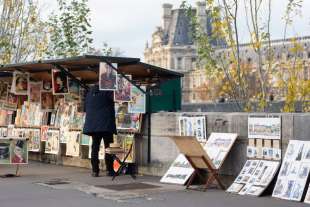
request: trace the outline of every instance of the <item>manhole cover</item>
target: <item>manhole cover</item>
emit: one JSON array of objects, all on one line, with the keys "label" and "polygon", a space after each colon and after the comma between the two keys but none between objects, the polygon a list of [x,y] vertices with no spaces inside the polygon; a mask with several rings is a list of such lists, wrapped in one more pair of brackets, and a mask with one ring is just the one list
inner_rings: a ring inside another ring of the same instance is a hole
[{"label": "manhole cover", "polygon": [[55,180],[57,181],[52,181],[44,182],[44,184],[49,185],[59,185],[70,184],[70,182],[66,181],[61,181]]},{"label": "manhole cover", "polygon": [[150,189],[160,188],[160,186],[153,185],[144,183],[130,183],[128,184],[111,185],[96,185],[96,187],[109,189],[112,190],[120,191],[133,190]]}]

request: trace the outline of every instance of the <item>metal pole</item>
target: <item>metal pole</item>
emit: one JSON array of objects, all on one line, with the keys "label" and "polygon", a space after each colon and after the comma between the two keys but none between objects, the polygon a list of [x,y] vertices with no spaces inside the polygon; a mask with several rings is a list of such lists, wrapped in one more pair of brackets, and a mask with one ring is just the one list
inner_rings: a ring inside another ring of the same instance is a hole
[{"label": "metal pole", "polygon": [[151,162],[151,112],[152,114],[151,108],[152,110],[151,105],[151,100],[150,91],[150,87],[147,87],[147,103],[148,101],[147,107],[148,123],[147,121],[148,125],[147,127],[148,143],[147,141],[148,145],[148,149],[147,162],[149,165]]}]

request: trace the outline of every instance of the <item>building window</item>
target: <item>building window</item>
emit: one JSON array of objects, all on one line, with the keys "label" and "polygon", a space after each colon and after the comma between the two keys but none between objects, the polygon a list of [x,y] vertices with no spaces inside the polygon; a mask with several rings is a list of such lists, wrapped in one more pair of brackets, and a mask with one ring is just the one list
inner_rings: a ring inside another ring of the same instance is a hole
[{"label": "building window", "polygon": [[178,57],[177,60],[177,68],[178,70],[182,70],[183,69],[182,64],[182,59],[183,61],[182,57]]}]

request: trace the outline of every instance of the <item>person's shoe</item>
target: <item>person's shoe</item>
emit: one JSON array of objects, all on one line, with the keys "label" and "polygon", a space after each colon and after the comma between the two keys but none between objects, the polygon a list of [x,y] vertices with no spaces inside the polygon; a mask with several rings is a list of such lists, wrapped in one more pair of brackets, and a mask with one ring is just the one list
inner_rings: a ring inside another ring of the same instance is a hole
[{"label": "person's shoe", "polygon": [[97,172],[92,172],[91,176],[94,177],[99,177],[99,173]]}]

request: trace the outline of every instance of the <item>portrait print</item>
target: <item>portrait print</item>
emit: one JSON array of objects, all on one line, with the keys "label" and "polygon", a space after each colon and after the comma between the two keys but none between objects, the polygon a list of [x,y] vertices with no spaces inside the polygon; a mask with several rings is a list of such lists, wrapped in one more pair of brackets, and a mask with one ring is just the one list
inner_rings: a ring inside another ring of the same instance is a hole
[{"label": "portrait print", "polygon": [[29,73],[23,73],[16,71],[13,74],[13,80],[12,85],[11,92],[17,95],[28,95]]},{"label": "portrait print", "polygon": [[28,163],[28,150],[27,141],[25,140],[13,140],[11,144],[11,154],[12,152],[11,159],[11,163],[14,164],[24,164]]},{"label": "portrait print", "polygon": [[33,102],[40,103],[41,95],[42,82],[29,82],[28,99],[29,102]]},{"label": "portrait print", "polygon": [[50,111],[54,109],[54,97],[52,92],[43,92],[42,90],[41,95],[41,110],[48,111]]},{"label": "portrait print", "polygon": [[[117,89],[114,93],[114,101],[119,102],[127,102],[131,101],[131,83],[125,78],[121,75],[118,75],[117,85]],[[129,79],[131,79],[131,76],[129,75],[125,76]]]},{"label": "portrait print", "polygon": [[105,63],[100,63],[99,74],[99,89],[102,90],[110,90],[114,91],[117,90],[117,84],[118,80],[117,73],[111,66]]},{"label": "portrait print", "polygon": [[64,73],[57,69],[52,69],[52,82],[53,94],[55,95],[68,94],[69,92],[68,78]]}]

